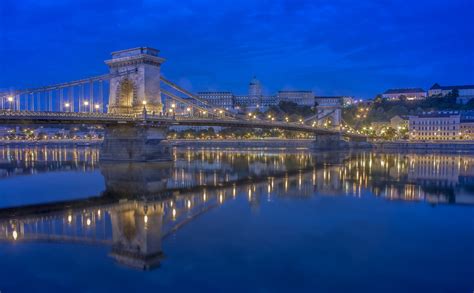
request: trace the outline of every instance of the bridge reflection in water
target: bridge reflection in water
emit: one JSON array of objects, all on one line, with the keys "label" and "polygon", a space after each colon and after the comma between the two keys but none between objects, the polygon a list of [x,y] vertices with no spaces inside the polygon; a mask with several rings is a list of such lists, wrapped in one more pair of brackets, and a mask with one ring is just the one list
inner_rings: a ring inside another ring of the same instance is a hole
[{"label": "bridge reflection in water", "polygon": [[193,149],[174,151],[174,161],[157,163],[103,163],[98,166],[98,150],[91,148],[72,149],[62,148],[33,147],[19,149],[7,148],[0,151],[0,172],[3,177],[14,176],[59,170],[81,170],[85,172],[99,168],[105,180],[106,188],[102,194],[84,199],[17,207],[4,208],[0,210],[0,241],[15,242],[42,241],[108,245],[110,249],[110,256],[119,263],[141,269],[150,269],[158,266],[163,255],[161,244],[162,240],[202,214],[238,198],[245,198],[253,209],[258,209],[261,201],[270,201],[276,197],[289,197],[310,198],[314,196],[375,196],[391,200],[425,201],[431,203],[474,204],[474,157],[454,155],[390,154],[366,153],[327,153],[318,155],[306,153],[285,154],[266,150],[242,151]]}]

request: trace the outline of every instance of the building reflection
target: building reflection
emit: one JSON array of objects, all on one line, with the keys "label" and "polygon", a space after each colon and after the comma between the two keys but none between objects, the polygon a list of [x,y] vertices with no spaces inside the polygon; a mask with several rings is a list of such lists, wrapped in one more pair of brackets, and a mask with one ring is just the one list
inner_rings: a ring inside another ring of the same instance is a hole
[{"label": "building reflection", "polygon": [[[175,152],[175,161],[168,163],[112,163],[97,165],[97,151],[92,149],[72,150],[47,150],[37,149],[34,161],[27,163],[24,158],[26,151],[9,151],[7,156],[1,156],[7,177],[25,173],[10,171],[14,168],[26,168],[30,174],[76,167],[85,171],[99,169],[105,180],[106,191],[94,198],[29,206],[0,209],[0,241],[20,242],[37,241],[58,241],[71,243],[100,244],[110,247],[110,257],[120,264],[139,269],[151,269],[158,266],[164,254],[161,243],[168,236],[174,233],[200,215],[234,200],[245,200],[252,210],[259,209],[264,202],[282,198],[309,199],[315,196],[350,196],[357,197],[374,196],[389,200],[422,201],[432,204],[474,204],[474,156],[459,155],[356,153],[311,154],[307,152],[288,154],[266,151],[239,152],[214,150],[184,150]],[[60,158],[58,152],[63,152]]]}]

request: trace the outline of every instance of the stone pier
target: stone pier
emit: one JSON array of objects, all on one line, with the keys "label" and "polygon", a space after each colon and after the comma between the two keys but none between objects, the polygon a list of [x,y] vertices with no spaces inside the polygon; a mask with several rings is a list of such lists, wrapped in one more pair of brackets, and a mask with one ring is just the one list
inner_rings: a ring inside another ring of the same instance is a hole
[{"label": "stone pier", "polygon": [[164,127],[140,125],[133,125],[125,124],[123,125],[109,125],[105,127],[105,135],[100,154],[100,161],[131,161],[136,162],[159,161],[171,161],[171,151],[170,146],[166,138],[168,128]]},{"label": "stone pier", "polygon": [[337,133],[333,134],[318,134],[315,139],[313,144],[313,148],[316,150],[339,150],[345,148],[349,148],[349,143],[342,138],[341,134]]}]

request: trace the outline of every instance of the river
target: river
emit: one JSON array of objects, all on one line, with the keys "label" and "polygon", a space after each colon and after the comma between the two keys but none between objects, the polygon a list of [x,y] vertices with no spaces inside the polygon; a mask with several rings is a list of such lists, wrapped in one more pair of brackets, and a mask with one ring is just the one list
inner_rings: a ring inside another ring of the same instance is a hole
[{"label": "river", "polygon": [[244,149],[222,148],[174,148],[172,162],[142,163],[100,163],[98,148],[49,147],[22,147],[0,148],[0,292],[37,291],[95,292],[153,290],[186,291],[335,292],[473,292],[474,282],[474,156],[463,154],[387,153],[366,151],[312,153],[305,149],[288,150],[264,148]]}]

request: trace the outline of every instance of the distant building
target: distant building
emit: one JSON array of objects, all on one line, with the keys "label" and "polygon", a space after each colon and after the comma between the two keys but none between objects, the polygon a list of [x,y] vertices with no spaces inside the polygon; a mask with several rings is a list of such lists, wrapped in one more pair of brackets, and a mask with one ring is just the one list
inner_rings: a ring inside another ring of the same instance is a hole
[{"label": "distant building", "polygon": [[441,86],[437,83],[435,83],[429,90],[428,92],[429,96],[445,96],[449,94],[454,90],[458,90],[459,97],[460,96],[474,96],[474,85],[465,85],[445,86]]},{"label": "distant building", "polygon": [[356,103],[354,102],[356,101],[353,97],[349,96],[343,96],[341,97],[342,99],[342,103],[343,107],[348,107]]},{"label": "distant building", "polygon": [[463,111],[462,113],[461,111],[460,124],[461,134],[463,139],[466,140],[474,140],[474,111]]},{"label": "distant building", "polygon": [[407,100],[417,100],[424,99],[428,96],[427,95],[426,91],[420,88],[403,88],[399,89],[390,89],[384,92],[382,96],[386,99],[391,100],[399,100],[401,96],[405,96]]},{"label": "distant building", "polygon": [[248,92],[249,96],[259,97],[262,96],[262,86],[259,80],[254,76],[252,80],[250,81],[249,86],[249,90]]},{"label": "distant building", "polygon": [[435,96],[439,96],[443,97],[451,93],[455,90],[457,90],[458,94],[457,103],[464,104],[465,104],[474,98],[474,85],[464,85],[446,86],[442,86],[437,83],[436,83],[429,89],[428,93],[430,97]]},{"label": "distant building", "polygon": [[409,117],[409,122],[410,140],[459,140],[462,138],[460,130],[460,115],[458,112],[450,111],[441,111],[439,112],[433,112],[423,113],[419,115]]},{"label": "distant building", "polygon": [[373,130],[377,131],[389,128],[392,128],[398,130],[404,129],[408,129],[409,123],[408,117],[403,116],[395,115],[388,121],[373,122],[369,125],[371,126]]},{"label": "distant building", "polygon": [[234,96],[232,92],[222,91],[210,91],[208,92],[198,92],[197,95],[202,99],[214,106],[228,110],[233,109],[234,105]]},{"label": "distant building", "polygon": [[[253,111],[257,110],[262,111],[266,111],[269,107],[278,105],[280,101],[288,101],[293,102],[299,105],[310,106],[310,107],[314,106],[315,101],[313,92],[305,90],[284,91],[280,91],[275,95],[264,95],[261,82],[254,76],[250,82],[249,82],[247,95],[236,95],[229,91],[213,91],[199,92],[198,96],[202,99],[217,107],[221,107],[228,110],[234,109],[238,111]],[[180,105],[175,104],[175,115],[186,110]],[[349,104],[353,103],[352,97],[344,97]]]},{"label": "distant building", "polygon": [[250,82],[248,88],[248,95],[240,95],[234,97],[234,107],[235,107],[241,110],[243,109],[252,111],[257,110],[264,110],[265,106],[262,105],[263,96],[262,91],[262,86],[259,80],[258,81],[255,76]]},{"label": "distant building", "polygon": [[409,124],[409,120],[408,117],[404,116],[394,115],[390,120],[390,126],[395,129],[408,129]]},{"label": "distant building", "polygon": [[302,90],[297,90],[293,91],[278,91],[277,97],[277,101],[279,102],[283,101],[288,102],[292,102],[297,104],[300,105],[313,107],[315,103],[315,100],[314,95],[312,91]]},{"label": "distant building", "polygon": [[278,105],[279,102],[277,96],[262,96],[261,101],[261,106],[263,109],[267,109],[268,107]]}]

